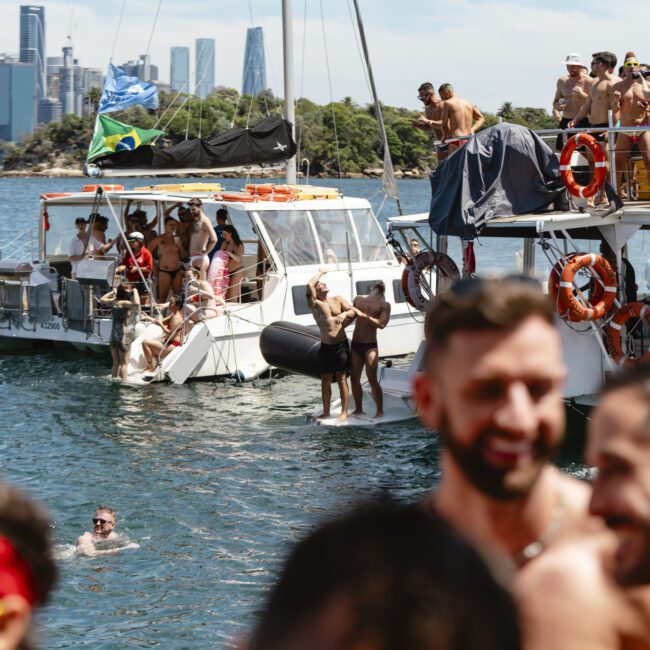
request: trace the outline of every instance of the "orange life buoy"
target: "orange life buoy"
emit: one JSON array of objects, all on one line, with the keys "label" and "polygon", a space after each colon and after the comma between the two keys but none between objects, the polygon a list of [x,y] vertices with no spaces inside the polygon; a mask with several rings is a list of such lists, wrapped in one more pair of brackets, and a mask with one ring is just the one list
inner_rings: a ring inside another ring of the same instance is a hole
[{"label": "orange life buoy", "polygon": [[258,195],[258,199],[262,201],[283,202],[289,202],[295,200],[295,195],[287,193],[276,193],[274,192],[269,194],[264,194]]},{"label": "orange life buoy", "polygon": [[[616,273],[611,265],[601,256],[591,253],[577,254],[567,262],[561,274],[558,290],[558,303],[565,309],[565,313],[560,315],[566,318],[568,316],[575,321],[596,320],[604,317],[610,310],[615,301],[617,290],[617,282]],[[573,280],[578,271],[587,267],[591,267],[604,285],[603,294],[599,301],[589,302],[587,307],[575,297]]]},{"label": "orange life buoy", "polygon": [[111,185],[93,184],[91,185],[84,185],[82,189],[83,192],[95,192],[99,187],[104,191],[120,191],[124,190],[124,185]]},{"label": "orange life buoy", "polygon": [[[549,295],[556,307],[557,313],[564,318],[574,322],[578,321],[575,315],[567,311],[567,306],[559,293],[560,278],[563,270],[567,263],[576,257],[576,255],[582,255],[586,253],[571,253],[556,262],[550,273],[548,281],[548,291]],[[590,297],[591,304],[599,303],[603,298],[604,294],[604,286],[599,282],[595,282]]]},{"label": "orange life buoy", "polygon": [[72,195],[69,193],[44,193],[40,195],[40,198],[44,200],[56,198],[66,197]]},{"label": "orange life buoy", "polygon": [[424,312],[428,307],[430,301],[429,297],[423,294],[420,282],[422,274],[428,269],[435,267],[440,270],[443,276],[452,280],[460,279],[460,273],[458,268],[452,258],[445,254],[432,251],[424,251],[415,256],[407,265],[403,272],[401,281],[403,292],[407,301],[411,306]]},{"label": "orange life buoy", "polygon": [[650,361],[650,351],[646,353],[636,360],[623,351],[621,336],[622,328],[627,325],[629,318],[640,318],[650,325],[650,305],[640,302],[632,302],[624,305],[618,310],[609,323],[606,333],[606,342],[607,348],[614,362],[620,366],[628,366],[638,362]]},{"label": "orange life buoy", "polygon": [[243,192],[239,193],[225,193],[215,194],[214,199],[218,201],[223,200],[223,201],[242,202],[251,202],[255,201],[255,197],[253,195]]},{"label": "orange life buoy", "polygon": [[[570,193],[574,196],[583,198],[587,198],[596,194],[605,181],[607,170],[606,158],[605,154],[594,137],[586,133],[579,133],[569,139],[561,152],[560,161],[560,173],[565,185]],[[589,185],[585,186],[579,185],[575,180],[571,166],[571,159],[576,147],[585,145],[591,152],[593,156],[595,164],[594,175]]]}]

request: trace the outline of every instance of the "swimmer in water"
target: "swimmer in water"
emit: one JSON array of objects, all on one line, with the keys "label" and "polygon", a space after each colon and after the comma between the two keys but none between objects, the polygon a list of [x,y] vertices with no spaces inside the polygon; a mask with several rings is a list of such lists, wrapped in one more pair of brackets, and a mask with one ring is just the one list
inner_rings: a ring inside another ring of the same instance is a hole
[{"label": "swimmer in water", "polygon": [[[87,556],[92,556],[108,554],[113,554],[121,550],[128,548],[139,548],[138,544],[133,542],[129,542],[123,537],[115,531],[116,523],[115,511],[109,507],[101,506],[96,510],[92,520],[93,526],[93,531],[85,533],[79,537],[76,543],[76,547],[77,553]],[[98,549],[97,544],[103,545],[107,542],[111,542],[110,548]]]}]

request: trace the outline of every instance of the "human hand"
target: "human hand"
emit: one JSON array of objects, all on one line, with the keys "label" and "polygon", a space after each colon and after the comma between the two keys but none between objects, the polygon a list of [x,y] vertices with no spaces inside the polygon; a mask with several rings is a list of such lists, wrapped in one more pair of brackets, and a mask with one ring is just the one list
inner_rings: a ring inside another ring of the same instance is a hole
[{"label": "human hand", "polygon": [[322,267],[318,269],[319,274],[322,275],[326,274],[328,271]]},{"label": "human hand", "polygon": [[575,126],[575,119],[569,122],[567,126],[569,129],[573,129]]},{"label": "human hand", "polygon": [[613,93],[612,106],[616,106],[620,105],[620,103],[622,95],[620,91],[614,91]]}]

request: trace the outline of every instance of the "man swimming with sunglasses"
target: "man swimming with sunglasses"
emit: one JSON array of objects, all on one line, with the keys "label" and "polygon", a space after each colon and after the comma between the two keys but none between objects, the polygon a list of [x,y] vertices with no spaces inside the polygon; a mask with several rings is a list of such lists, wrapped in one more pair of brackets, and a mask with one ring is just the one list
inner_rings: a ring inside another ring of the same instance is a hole
[{"label": "man swimming with sunglasses", "polygon": [[113,554],[126,548],[140,548],[137,543],[131,542],[115,531],[116,525],[116,513],[112,508],[105,506],[100,506],[95,512],[92,521],[93,528],[92,532],[87,532],[80,536],[76,543],[76,547],[77,553],[87,556],[93,556],[105,554]]}]

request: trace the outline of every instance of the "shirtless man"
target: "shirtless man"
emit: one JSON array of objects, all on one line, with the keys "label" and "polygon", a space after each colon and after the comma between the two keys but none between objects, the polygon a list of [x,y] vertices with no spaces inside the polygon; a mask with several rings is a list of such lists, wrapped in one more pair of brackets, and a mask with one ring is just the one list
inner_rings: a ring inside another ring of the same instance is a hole
[{"label": "shirtless man", "polygon": [[220,315],[219,306],[225,305],[225,301],[220,297],[215,297],[213,288],[209,282],[200,279],[197,267],[191,267],[186,270],[186,303],[184,307],[185,316],[193,322],[214,318]]},{"label": "shirtless man", "polygon": [[[579,54],[572,53],[567,55],[565,62],[567,73],[559,78],[556,85],[556,91],[553,101],[553,114],[559,125],[559,129],[566,129],[588,99],[593,80],[589,76]],[[564,148],[564,134],[558,134],[556,141],[556,147],[559,152]],[[575,128],[588,128],[589,120],[584,116],[580,121],[575,123]]]},{"label": "shirtless man", "polygon": [[442,126],[441,122],[442,110],[442,101],[436,97],[435,89],[430,82],[424,82],[418,89],[418,98],[424,105],[424,115],[419,115],[417,120],[412,121],[412,127],[425,131],[432,132],[439,143],[436,146],[436,154],[438,163],[442,162],[447,156],[447,147],[440,142],[442,139]]},{"label": "shirtless man", "polygon": [[[586,99],[573,119],[568,122],[568,128],[575,128],[578,124],[583,123],[584,118],[589,117],[589,127],[609,127],[608,113],[611,107],[613,87],[616,82],[609,70],[616,64],[616,60],[612,61],[608,52],[598,52],[593,54],[591,63],[592,71],[596,76]],[[605,153],[607,149],[607,132],[599,132],[591,133],[599,143]]]},{"label": "shirtless man", "polygon": [[176,230],[176,236],[181,238],[185,251],[189,249],[190,234],[191,228],[191,220],[188,208],[184,206],[182,202],[177,202],[165,210],[163,214],[165,220],[172,215],[173,210],[177,210],[178,223]]},{"label": "shirtless man", "polygon": [[452,84],[445,83],[439,87],[440,96],[443,101],[441,119],[443,141],[454,140],[448,143],[448,155],[450,155],[460,147],[464,145],[468,140],[465,136],[473,134],[483,126],[485,120],[481,112],[468,101],[456,96]]},{"label": "shirtless man", "polygon": [[119,547],[111,544],[111,548],[103,549],[97,549],[97,543],[118,542],[123,538],[115,531],[116,523],[116,514],[114,510],[106,506],[102,506],[95,511],[93,519],[93,531],[85,533],[79,537],[76,543],[76,549],[78,554],[89,556],[112,554],[125,548],[139,548],[139,544],[132,542],[128,543]]},{"label": "shirtless man", "polygon": [[626,589],[625,594],[632,607],[639,615],[638,648],[650,648],[650,364],[638,364],[621,372],[611,380],[591,415],[586,456],[588,465],[597,469],[590,506],[592,514],[601,517],[617,536],[618,541],[610,556],[616,581]]},{"label": "shirtless man", "polygon": [[[624,78],[613,86],[611,108],[615,111],[620,111],[620,126],[650,126],[650,85],[643,75],[639,71],[639,63],[634,59],[628,59],[624,64]],[[626,163],[635,144],[643,157],[647,178],[650,183],[650,131],[619,133],[616,142],[615,153],[618,193],[623,198],[621,186]]]},{"label": "shirtless man", "polygon": [[352,339],[350,359],[351,381],[352,392],[355,404],[354,416],[363,413],[362,403],[363,395],[361,384],[361,376],[364,366],[376,408],[375,418],[383,417],[383,392],[377,377],[378,361],[377,330],[385,328],[389,321],[391,312],[391,306],[385,299],[385,283],[380,280],[375,283],[369,294],[356,296],[352,305],[362,314],[357,318]]},{"label": "shirtless man", "polygon": [[330,418],[331,384],[334,376],[338,384],[341,402],[341,413],[338,419],[342,421],[347,419],[348,397],[348,388],[346,372],[348,368],[349,356],[349,346],[345,329],[357,315],[357,311],[341,296],[328,296],[329,290],[326,284],[321,281],[322,276],[328,272],[324,269],[319,269],[318,273],[309,280],[307,294],[308,303],[319,329],[321,337],[321,345],[319,351],[319,358],[321,369],[321,388],[323,407],[323,412],[318,419]]},{"label": "shirtless man", "polygon": [[612,543],[612,535],[602,522],[588,513],[590,486],[557,470],[548,462],[562,441],[565,423],[562,387],[566,373],[560,338],[554,326],[554,307],[538,287],[524,279],[470,279],[460,281],[449,290],[439,293],[427,315],[425,326],[427,348],[423,371],[415,378],[414,393],[422,423],[440,433],[443,472],[439,487],[432,492],[426,503],[465,535],[511,575],[511,587],[520,608],[526,650],[610,650],[623,647],[622,641],[633,628],[628,606],[602,563],[602,547]]},{"label": "shirtless man", "polygon": [[217,241],[217,237],[213,227],[209,219],[202,209],[202,201],[198,198],[193,198],[188,203],[191,219],[191,224],[189,248],[190,264],[199,270],[199,276],[202,281],[206,279],[209,263],[208,253],[213,249]]},{"label": "shirtless man", "polygon": [[91,214],[89,219],[92,225],[89,240],[89,249],[94,255],[103,256],[107,254],[115,244],[119,241],[119,236],[111,240],[107,240],[106,236],[106,232],[108,228],[109,220],[108,218],[99,214]]},{"label": "shirtless man", "polygon": [[158,325],[163,331],[165,335],[163,339],[143,339],[142,346],[147,363],[146,373],[154,372],[159,362],[163,359],[183,343],[183,327],[184,321],[182,312],[183,306],[183,298],[182,294],[176,294],[170,299],[169,306],[171,314],[162,320],[145,317]]},{"label": "shirtless man", "polygon": [[182,278],[181,259],[186,255],[181,239],[175,235],[178,222],[172,217],[167,217],[165,221],[165,233],[152,241],[150,251],[154,256],[157,251],[158,261],[158,302],[166,302],[171,287],[174,294],[180,293],[182,289]]}]

